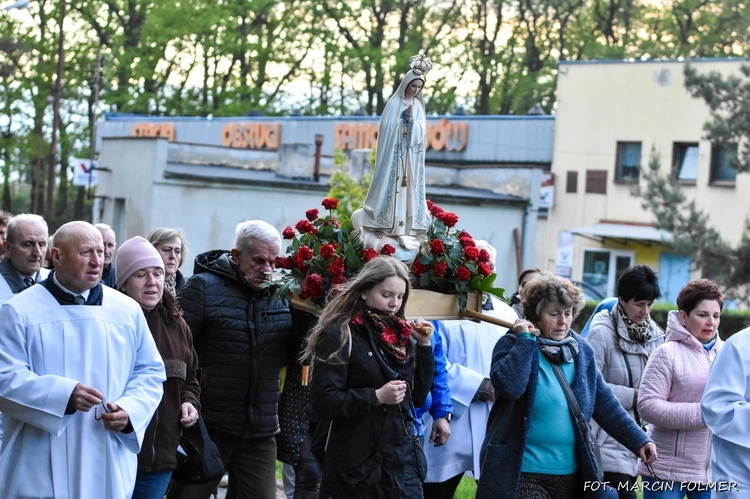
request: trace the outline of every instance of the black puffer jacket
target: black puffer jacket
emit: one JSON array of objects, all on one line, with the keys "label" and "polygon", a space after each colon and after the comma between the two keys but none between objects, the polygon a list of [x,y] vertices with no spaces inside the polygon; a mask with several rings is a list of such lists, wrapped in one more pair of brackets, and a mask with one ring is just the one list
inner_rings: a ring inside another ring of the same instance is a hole
[{"label": "black puffer jacket", "polygon": [[201,370],[200,378],[202,415],[209,429],[216,429],[241,438],[258,438],[274,436],[279,430],[277,411],[280,388],[280,370],[286,359],[291,320],[289,310],[284,302],[273,299],[271,291],[256,291],[247,285],[232,262],[228,251],[216,250],[197,255],[193,274],[178,294],[178,301],[184,312],[184,318],[192,332]]}]

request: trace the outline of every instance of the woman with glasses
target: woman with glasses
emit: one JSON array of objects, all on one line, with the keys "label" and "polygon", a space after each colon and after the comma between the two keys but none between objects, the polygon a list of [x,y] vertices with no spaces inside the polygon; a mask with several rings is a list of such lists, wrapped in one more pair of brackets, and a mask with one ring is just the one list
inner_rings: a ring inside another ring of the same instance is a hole
[{"label": "woman with glasses", "polygon": [[188,256],[188,250],[185,236],[181,229],[162,227],[154,230],[149,234],[148,239],[151,244],[157,249],[164,263],[165,274],[164,287],[171,293],[176,296],[185,283],[185,279],[179,269]]},{"label": "woman with glasses", "polygon": [[677,299],[678,310],[669,312],[668,318],[666,342],[653,353],[644,371],[641,381],[638,400],[638,410],[644,420],[650,423],[649,434],[656,445],[659,457],[651,470],[640,462],[637,472],[643,476],[644,499],[682,499],[686,494],[689,499],[708,499],[712,493],[705,487],[711,480],[711,433],[701,417],[701,399],[707,380],[710,367],[723,343],[717,332],[724,300],[719,287],[711,280],[703,279],[688,283],[680,292]]}]

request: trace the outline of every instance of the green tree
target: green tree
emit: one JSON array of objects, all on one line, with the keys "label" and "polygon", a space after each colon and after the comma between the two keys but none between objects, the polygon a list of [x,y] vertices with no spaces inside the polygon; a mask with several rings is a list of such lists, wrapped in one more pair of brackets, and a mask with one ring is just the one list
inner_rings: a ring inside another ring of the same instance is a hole
[{"label": "green tree", "polygon": [[[363,175],[362,179],[358,181],[348,173],[346,165],[346,157],[341,149],[337,149],[334,153],[334,164],[336,168],[329,181],[329,190],[328,197],[333,197],[340,201],[336,212],[340,215],[350,219],[353,212],[362,207],[367,194],[372,177],[372,172],[368,172]],[[370,163],[374,165],[374,149],[371,153],[371,159]]]},{"label": "green tree", "polygon": [[730,164],[740,172],[750,171],[750,65],[742,65],[740,75],[733,75],[725,76],[717,72],[700,75],[695,68],[688,64],[684,70],[686,87],[693,97],[702,98],[710,108],[710,119],[704,124],[705,138],[713,143],[732,148],[737,147],[738,154],[730,160]]},{"label": "green tree", "polygon": [[750,298],[750,289],[747,278],[750,273],[750,220],[746,220],[740,244],[731,246],[710,223],[708,214],[697,207],[695,200],[689,200],[682,190],[673,171],[663,172],[658,154],[653,148],[648,168],[643,169],[641,176],[641,183],[633,186],[631,193],[641,198],[641,206],[652,214],[653,225],[657,228],[667,231],[672,235],[672,239],[666,243],[675,253],[692,257],[694,267],[702,272],[702,276],[714,280],[723,286],[727,295],[745,300]]}]

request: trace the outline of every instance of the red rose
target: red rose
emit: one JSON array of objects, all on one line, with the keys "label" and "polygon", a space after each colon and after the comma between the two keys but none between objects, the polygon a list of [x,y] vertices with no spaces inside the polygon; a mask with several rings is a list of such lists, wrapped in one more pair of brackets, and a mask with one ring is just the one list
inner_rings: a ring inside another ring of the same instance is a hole
[{"label": "red rose", "polygon": [[437,238],[436,238],[432,240],[430,245],[431,249],[431,253],[435,255],[442,255],[444,252],[444,245],[442,240]]},{"label": "red rose", "polygon": [[466,248],[475,246],[475,242],[470,236],[468,237],[459,237],[459,241],[462,247]]},{"label": "red rose", "polygon": [[294,227],[301,233],[306,233],[317,234],[317,229],[307,220],[300,220]]},{"label": "red rose", "polygon": [[284,239],[293,239],[296,235],[294,230],[292,227],[288,226],[283,230],[282,235]]},{"label": "red rose", "polygon": [[297,252],[297,257],[302,260],[307,260],[313,257],[313,252],[309,247],[305,246],[300,246]]},{"label": "red rose", "polygon": [[464,266],[460,266],[455,272],[457,278],[462,281],[469,281],[471,277],[471,273],[469,269],[468,268]]},{"label": "red rose", "polygon": [[328,259],[332,258],[335,254],[335,250],[334,246],[328,243],[321,245],[320,251],[320,255],[327,259]]},{"label": "red rose", "polygon": [[328,265],[328,269],[331,274],[335,276],[344,274],[345,268],[341,258],[338,258]]},{"label": "red rose", "polygon": [[463,230],[456,236],[459,238],[465,237],[468,238],[473,239],[473,237],[471,234],[464,230]]},{"label": "red rose", "polygon": [[351,323],[358,325],[364,325],[364,322],[362,318],[359,314],[356,314],[351,317]]},{"label": "red rose", "polygon": [[478,273],[484,276],[488,276],[492,273],[492,269],[491,268],[488,264],[484,262],[480,262],[478,266]]},{"label": "red rose", "polygon": [[447,227],[451,228],[455,226],[458,220],[458,216],[453,213],[444,211],[434,216],[440,221]]},{"label": "red rose", "polygon": [[305,300],[310,296],[310,294],[308,289],[306,286],[302,286],[299,295],[300,299]]},{"label": "red rose", "polygon": [[346,283],[347,281],[346,277],[343,275],[335,275],[332,280],[332,284],[337,285],[342,285]]},{"label": "red rose", "polygon": [[334,225],[332,226],[339,228],[340,226],[340,222],[336,219],[337,218],[332,216],[331,219],[331,223]]},{"label": "red rose", "polygon": [[386,244],[380,249],[380,254],[384,255],[389,256],[395,253],[395,249],[392,245],[388,244]]},{"label": "red rose", "polygon": [[422,264],[417,260],[418,261],[414,261],[412,265],[411,272],[414,276],[418,276],[428,271],[429,269],[426,265]]},{"label": "red rose", "polygon": [[362,258],[364,262],[367,262],[378,256],[378,255],[377,251],[371,248],[368,248],[364,250]]},{"label": "red rose", "polygon": [[311,222],[318,218],[319,210],[317,209],[310,209],[306,211],[306,215],[307,219]]},{"label": "red rose", "polygon": [[381,338],[383,341],[392,345],[395,345],[397,340],[396,334],[394,330],[390,327],[387,327],[381,334]]},{"label": "red rose", "polygon": [[277,256],[275,260],[274,265],[276,268],[284,269],[288,269],[292,268],[291,266],[291,262],[289,258],[280,256]]},{"label": "red rose", "polygon": [[491,258],[491,257],[490,253],[485,249],[481,249],[479,253],[478,260],[480,262],[489,262]]},{"label": "red rose", "polygon": [[437,263],[434,268],[433,270],[435,274],[441,276],[445,276],[448,270],[447,262],[443,261]]},{"label": "red rose", "polygon": [[337,209],[338,204],[339,200],[335,198],[326,198],[322,200],[322,205],[325,209],[329,210],[333,210]]},{"label": "red rose", "polygon": [[467,259],[473,261],[477,259],[479,255],[479,249],[475,246],[467,246],[465,247],[464,248],[464,254]]},{"label": "red rose", "polygon": [[310,297],[314,300],[319,300],[325,298],[325,291],[321,288],[311,288],[310,291]]},{"label": "red rose", "polygon": [[429,212],[433,215],[431,216],[437,217],[437,215],[443,212],[443,209],[429,201],[427,203]]},{"label": "red rose", "polygon": [[312,291],[313,287],[318,289],[322,288],[323,280],[320,275],[316,273],[312,273],[306,277],[305,282],[308,287]]}]

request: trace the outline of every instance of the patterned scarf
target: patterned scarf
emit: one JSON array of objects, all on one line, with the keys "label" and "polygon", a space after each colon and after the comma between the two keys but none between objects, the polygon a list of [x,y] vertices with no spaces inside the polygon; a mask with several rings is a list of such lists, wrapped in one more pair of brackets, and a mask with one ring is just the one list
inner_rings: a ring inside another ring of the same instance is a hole
[{"label": "patterned scarf", "polygon": [[618,302],[617,307],[617,311],[622,318],[627,329],[628,334],[631,340],[643,344],[651,338],[651,320],[649,316],[643,324],[639,325],[634,322],[627,316],[621,303]]},{"label": "patterned scarf", "polygon": [[176,279],[177,273],[165,278],[164,287],[168,290],[174,295],[176,295],[175,286],[176,288]]},{"label": "patterned scarf", "polygon": [[576,340],[569,334],[563,339],[558,341],[550,339],[540,335],[536,338],[539,348],[543,355],[547,358],[549,362],[560,365],[560,364],[573,362],[574,359],[578,352],[579,348]]},{"label": "patterned scarf", "polygon": [[[412,327],[410,323],[404,319],[394,314],[387,314],[369,309],[365,309],[361,317],[370,330],[374,333],[378,345],[384,347],[386,351],[391,353],[399,363],[404,363],[410,359],[409,343],[412,332]],[[356,318],[353,318],[353,322],[356,322]]]}]

